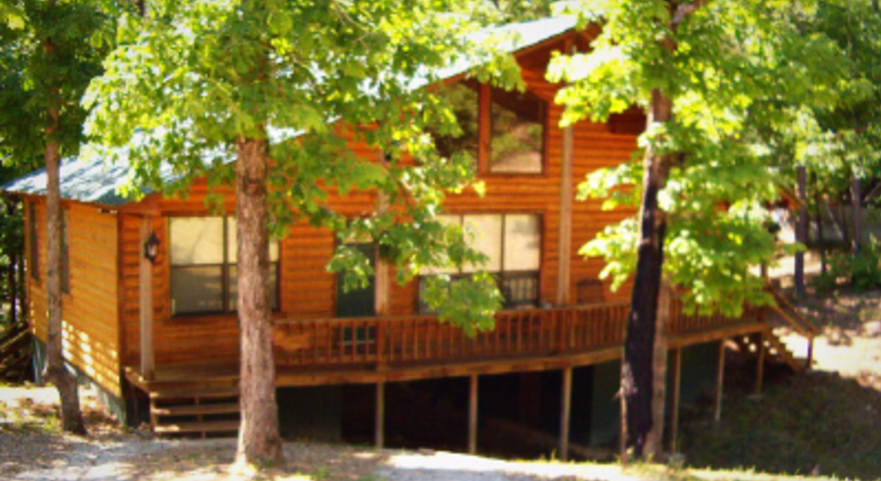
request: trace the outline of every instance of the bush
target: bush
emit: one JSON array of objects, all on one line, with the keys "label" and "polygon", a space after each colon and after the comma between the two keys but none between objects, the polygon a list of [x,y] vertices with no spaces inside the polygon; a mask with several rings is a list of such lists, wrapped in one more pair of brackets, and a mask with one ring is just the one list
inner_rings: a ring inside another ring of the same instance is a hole
[{"label": "bush", "polygon": [[849,253],[839,251],[831,253],[828,259],[829,268],[827,273],[817,276],[814,281],[814,286],[820,291],[829,291],[835,289],[842,278],[850,281],[850,286],[856,290],[863,291],[881,287],[881,242],[872,235],[869,240],[863,247],[859,255],[855,257]]}]

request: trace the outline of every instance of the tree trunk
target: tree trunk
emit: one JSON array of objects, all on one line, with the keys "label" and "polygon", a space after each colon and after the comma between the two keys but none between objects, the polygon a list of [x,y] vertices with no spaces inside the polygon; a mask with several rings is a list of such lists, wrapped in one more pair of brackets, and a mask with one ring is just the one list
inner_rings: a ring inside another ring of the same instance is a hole
[{"label": "tree trunk", "polygon": [[855,173],[852,173],[851,182],[852,212],[851,219],[853,228],[852,243],[852,252],[854,257],[859,256],[861,252],[862,230],[862,224],[861,205],[862,201],[860,180]]},{"label": "tree trunk", "polygon": [[[807,216],[806,187],[807,178],[805,166],[797,166],[797,194],[801,203],[797,212],[796,241],[807,246],[807,224],[808,220]],[[804,264],[804,252],[798,252],[795,256],[794,277],[795,297],[803,297],[805,293]]]},{"label": "tree trunk", "polygon": [[238,257],[238,291],[237,308],[241,333],[241,360],[240,393],[242,418],[238,441],[237,463],[262,467],[283,463],[282,446],[278,428],[278,413],[275,388],[275,368],[273,355],[270,292],[270,275],[268,255],[267,204],[267,179],[268,157],[266,141],[250,138],[238,138],[237,144],[236,186]]},{"label": "tree trunk", "polygon": [[827,272],[827,262],[825,244],[821,206],[821,198],[819,188],[819,183],[817,177],[816,172],[812,172],[812,176],[815,210],[815,221],[817,225],[817,243],[821,261],[821,273],[825,275]]},{"label": "tree trunk", "polygon": [[667,346],[666,329],[669,321],[672,290],[670,286],[662,281],[659,294],[658,309],[656,317],[656,327],[652,370],[653,374],[653,392],[652,411],[653,427],[649,434],[644,454],[647,459],[661,460],[663,452],[663,446],[665,419],[667,359]]},{"label": "tree trunk", "polygon": [[[653,427],[652,409],[653,391],[653,365],[655,345],[656,325],[663,259],[663,249],[666,226],[666,214],[658,206],[658,193],[665,185],[669,169],[670,160],[667,155],[662,155],[649,146],[646,151],[644,162],[643,193],[640,215],[640,231],[637,263],[622,364],[621,393],[625,446],[636,457],[643,457],[649,434]],[[672,101],[656,88],[652,93],[648,124],[667,122],[672,116]]]},{"label": "tree trunk", "polygon": [[846,199],[841,199],[837,206],[838,214],[836,221],[839,228],[839,233],[842,237],[842,241],[845,246],[852,245],[851,242],[850,230],[848,226],[848,219],[845,210],[843,206]]},{"label": "tree trunk", "polygon": [[49,114],[53,121],[53,127],[49,128],[47,134],[49,141],[46,146],[45,159],[47,178],[47,276],[48,308],[49,314],[44,377],[56,386],[60,397],[62,426],[64,430],[76,434],[86,434],[85,426],[80,408],[77,380],[65,367],[63,353],[62,301],[61,292],[62,218],[59,179],[60,155],[58,143],[51,139],[57,124],[57,117],[54,111]]}]

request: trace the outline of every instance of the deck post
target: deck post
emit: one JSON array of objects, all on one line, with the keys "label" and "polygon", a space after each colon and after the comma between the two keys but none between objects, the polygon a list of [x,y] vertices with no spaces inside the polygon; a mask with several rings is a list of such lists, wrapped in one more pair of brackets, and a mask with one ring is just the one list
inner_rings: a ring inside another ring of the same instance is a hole
[{"label": "deck post", "polygon": [[384,381],[379,381],[376,386],[376,400],[375,423],[375,442],[376,448],[383,448],[384,446],[385,405],[384,386],[385,385]]},{"label": "deck post", "polygon": [[568,460],[571,407],[572,375],[573,371],[573,367],[568,367],[563,370],[562,394],[561,405],[560,430],[559,451],[559,458],[562,462]]},{"label": "deck post", "polygon": [[720,343],[718,358],[718,367],[716,382],[715,406],[714,417],[715,422],[721,421],[722,406],[723,400],[724,375],[725,363],[725,338]]},{"label": "deck post", "polygon": [[145,215],[141,221],[139,239],[139,305],[140,327],[140,376],[146,380],[152,380],[154,376],[153,320],[153,288],[152,284],[153,274],[152,263],[146,256],[145,248],[152,231],[152,219],[150,215]]},{"label": "deck post", "polygon": [[574,136],[574,127],[570,125],[563,130],[562,167],[560,193],[560,208],[558,254],[557,291],[556,301],[557,305],[566,305],[570,303],[571,259],[572,208],[573,196],[572,190],[573,178]]},{"label": "deck post", "polygon": [[755,393],[757,396],[761,395],[762,391],[764,365],[765,351],[765,332],[763,331],[758,335],[759,343],[758,348],[757,373]]},{"label": "deck post", "polygon": [[477,450],[478,416],[478,375],[471,375],[470,378],[469,401],[468,418],[468,454],[476,454]]},{"label": "deck post", "polygon": [[682,348],[677,348],[673,350],[673,382],[672,416],[670,430],[671,430],[670,445],[669,451],[672,453],[677,453],[677,444],[681,387],[681,368]]}]

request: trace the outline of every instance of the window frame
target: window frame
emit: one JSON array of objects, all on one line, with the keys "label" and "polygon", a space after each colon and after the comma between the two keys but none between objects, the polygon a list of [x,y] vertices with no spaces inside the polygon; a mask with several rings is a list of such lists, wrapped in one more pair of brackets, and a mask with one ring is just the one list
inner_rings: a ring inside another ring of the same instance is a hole
[{"label": "window frame", "polygon": [[[166,217],[166,226],[168,249],[168,273],[169,309],[171,318],[188,318],[217,315],[236,315],[237,311],[233,306],[231,294],[230,267],[237,267],[238,262],[233,263],[229,261],[229,219],[235,217],[227,215],[220,216],[212,215],[180,215]],[[208,219],[211,218],[222,218],[222,262],[207,264],[175,264],[172,255],[172,230],[171,225],[173,219]],[[220,268],[221,283],[220,302],[221,310],[190,311],[181,313],[174,310],[174,290],[173,273],[174,269],[199,268],[197,267]],[[271,311],[275,313],[281,311],[281,273],[282,257],[281,240],[270,239],[270,243],[274,242],[278,243],[278,259],[270,262],[270,281],[274,269],[275,275],[275,295],[270,299]]]},{"label": "window frame", "polygon": [[[505,281],[535,275],[536,294],[534,301],[510,303],[510,299],[504,298],[503,309],[515,309],[527,306],[537,307],[541,302],[542,271],[544,264],[543,258],[544,248],[544,214],[536,212],[479,212],[445,213],[440,215],[444,216],[457,217],[460,225],[464,225],[465,217],[470,216],[489,215],[501,217],[500,228],[502,234],[500,240],[500,266],[498,271],[484,271],[494,275],[499,290],[504,290]],[[524,215],[535,217],[537,221],[537,231],[539,238],[539,250],[538,267],[533,270],[506,270],[505,266],[506,226],[506,217]],[[436,313],[425,309],[425,305],[422,301],[423,283],[425,278],[440,275],[447,275],[454,279],[461,279],[474,274],[461,267],[455,272],[436,274],[420,274],[417,278],[416,312],[420,314],[431,315]]]},{"label": "window frame", "polygon": [[535,177],[547,176],[547,150],[550,130],[548,124],[548,102],[528,89],[520,94],[532,97],[541,104],[541,115],[542,137],[540,170],[536,172],[504,172],[492,171],[492,91],[498,89],[488,84],[480,84],[478,112],[479,130],[478,173],[485,177],[518,177],[522,176]]}]

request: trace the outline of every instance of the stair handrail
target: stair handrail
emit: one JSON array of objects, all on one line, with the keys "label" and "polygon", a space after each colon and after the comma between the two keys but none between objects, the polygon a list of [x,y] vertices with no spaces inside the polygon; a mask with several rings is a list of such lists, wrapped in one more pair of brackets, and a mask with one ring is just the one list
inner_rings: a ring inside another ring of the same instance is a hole
[{"label": "stair handrail", "polygon": [[768,287],[768,291],[774,296],[775,304],[771,306],[791,327],[804,336],[812,339],[817,335],[818,331],[816,327],[808,320],[788,301],[773,287]]},{"label": "stair handrail", "polygon": [[809,369],[813,366],[813,349],[814,339],[818,333],[818,329],[809,321],[787,300],[772,286],[769,285],[765,288],[771,293],[774,298],[775,302],[771,307],[793,328],[799,333],[807,338],[808,343],[807,350],[806,368]]}]

